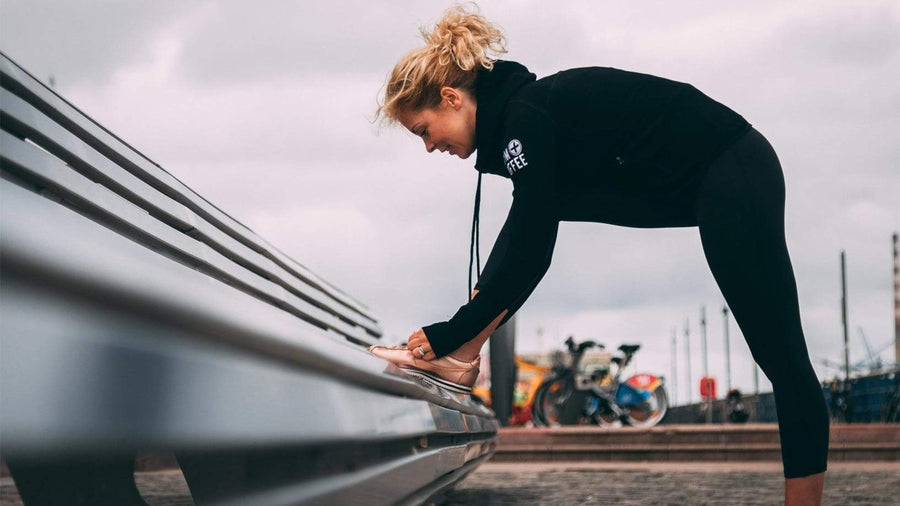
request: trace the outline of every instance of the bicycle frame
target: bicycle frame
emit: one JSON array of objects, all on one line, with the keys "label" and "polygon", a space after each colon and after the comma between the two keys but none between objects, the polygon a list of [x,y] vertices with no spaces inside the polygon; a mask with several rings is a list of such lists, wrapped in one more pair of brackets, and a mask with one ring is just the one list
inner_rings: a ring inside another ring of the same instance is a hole
[{"label": "bicycle frame", "polygon": [[574,372],[576,390],[591,390],[596,397],[605,404],[606,409],[618,418],[624,415],[623,406],[632,406],[645,401],[652,395],[656,389],[661,387],[663,383],[662,379],[651,374],[643,373],[629,377],[623,384],[621,380],[623,370],[630,364],[633,354],[626,353],[624,359],[616,363],[617,367],[608,385],[598,386],[594,380],[586,375],[580,373],[576,368]]},{"label": "bicycle frame", "polygon": [[[571,360],[567,365],[554,367],[553,372],[539,389],[538,400],[533,406],[538,410],[537,419],[544,423],[548,423],[544,409],[546,396],[553,394],[549,406],[554,406],[553,411],[562,424],[583,423],[575,420],[591,419],[594,423],[605,425],[613,423],[617,420],[630,425],[654,424],[664,415],[666,407],[666,397],[662,378],[649,374],[637,374],[622,381],[623,371],[630,363],[640,345],[623,345],[618,348],[625,356],[616,356],[611,361],[617,366],[614,372],[611,366],[600,375],[596,373],[587,374],[581,370],[580,362],[585,351],[598,344],[588,341],[576,345],[571,337],[566,342]],[[653,413],[654,419],[642,419],[642,413]]]}]

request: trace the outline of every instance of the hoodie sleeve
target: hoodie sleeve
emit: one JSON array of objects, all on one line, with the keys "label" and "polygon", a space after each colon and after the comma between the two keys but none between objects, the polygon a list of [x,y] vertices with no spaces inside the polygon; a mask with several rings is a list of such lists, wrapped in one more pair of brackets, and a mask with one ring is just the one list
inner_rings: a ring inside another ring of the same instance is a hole
[{"label": "hoodie sleeve", "polygon": [[551,120],[544,113],[526,104],[509,104],[515,112],[509,114],[505,127],[502,160],[514,184],[513,201],[506,221],[492,250],[478,285],[479,292],[473,299],[459,309],[449,321],[435,323],[423,328],[437,357],[446,355],[477,336],[504,311],[509,310],[501,322],[507,321],[527,299],[549,268],[558,230],[555,201],[556,189],[556,129]]}]

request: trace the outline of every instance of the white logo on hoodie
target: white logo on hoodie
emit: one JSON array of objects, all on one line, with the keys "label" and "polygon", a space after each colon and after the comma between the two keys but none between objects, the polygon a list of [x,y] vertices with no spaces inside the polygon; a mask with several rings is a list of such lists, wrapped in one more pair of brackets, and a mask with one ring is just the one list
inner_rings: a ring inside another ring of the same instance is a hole
[{"label": "white logo on hoodie", "polygon": [[523,144],[517,139],[512,139],[508,144],[507,148],[503,149],[503,159],[506,164],[507,171],[511,175],[528,165],[523,152]]}]

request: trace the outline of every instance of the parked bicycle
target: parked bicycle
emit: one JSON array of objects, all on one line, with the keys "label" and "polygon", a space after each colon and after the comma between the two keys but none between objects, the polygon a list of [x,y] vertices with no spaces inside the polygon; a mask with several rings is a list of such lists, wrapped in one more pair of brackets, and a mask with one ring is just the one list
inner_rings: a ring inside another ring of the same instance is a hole
[{"label": "parked bicycle", "polygon": [[[595,347],[604,348],[604,345],[591,341],[576,344],[571,336],[565,341],[570,359],[567,364],[556,365],[550,378],[539,387],[535,395],[532,418],[535,425],[594,424],[604,426],[619,425],[623,423],[639,427],[649,427],[659,423],[665,415],[668,405],[662,378],[649,374],[637,374],[622,382],[621,375],[641,345],[621,345],[618,349],[622,354],[612,357],[610,367],[598,370],[589,374],[581,370],[580,363],[585,351]],[[612,365],[615,365],[615,373],[611,374]]]},{"label": "parked bicycle", "polygon": [[835,378],[831,383],[830,388],[831,398],[830,407],[831,423],[851,423],[853,411],[851,402],[850,391],[850,384],[846,381]]}]

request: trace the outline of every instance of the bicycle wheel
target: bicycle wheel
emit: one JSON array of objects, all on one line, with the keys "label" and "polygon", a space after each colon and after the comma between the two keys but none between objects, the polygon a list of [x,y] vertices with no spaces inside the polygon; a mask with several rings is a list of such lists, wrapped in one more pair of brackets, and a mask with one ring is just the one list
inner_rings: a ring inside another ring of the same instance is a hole
[{"label": "bicycle wheel", "polygon": [[665,416],[668,406],[667,395],[663,387],[660,385],[646,401],[634,405],[622,406],[626,413],[626,419],[631,426],[640,427],[650,427],[656,425]]},{"label": "bicycle wheel", "polygon": [[541,404],[543,397],[547,382],[540,384],[533,397],[531,406],[532,420],[533,425],[537,427],[542,426],[546,426],[546,424],[541,406]]},{"label": "bicycle wheel", "polygon": [[606,402],[601,399],[596,399],[597,404],[595,408],[591,410],[590,415],[593,424],[608,428],[619,427],[623,424],[622,423],[618,416],[611,410]]},{"label": "bicycle wheel", "polygon": [[570,395],[572,390],[568,388],[566,378],[553,378],[543,383],[536,392],[532,409],[532,417],[535,425],[546,426],[559,425],[559,415],[560,409]]}]

